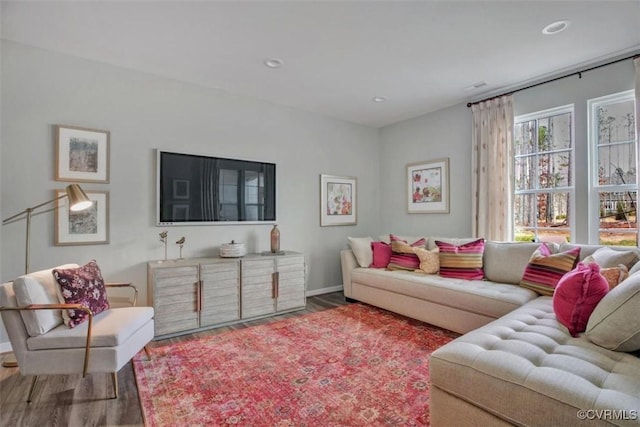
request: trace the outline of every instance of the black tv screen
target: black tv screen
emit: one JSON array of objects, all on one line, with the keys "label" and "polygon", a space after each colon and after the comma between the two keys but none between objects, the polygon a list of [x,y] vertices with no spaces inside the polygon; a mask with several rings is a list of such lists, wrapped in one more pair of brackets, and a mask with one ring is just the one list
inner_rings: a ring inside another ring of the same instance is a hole
[{"label": "black tv screen", "polygon": [[272,163],[169,152],[158,150],[157,161],[158,200],[157,211],[157,225],[198,225],[196,224],[274,222],[276,218],[276,165]]}]

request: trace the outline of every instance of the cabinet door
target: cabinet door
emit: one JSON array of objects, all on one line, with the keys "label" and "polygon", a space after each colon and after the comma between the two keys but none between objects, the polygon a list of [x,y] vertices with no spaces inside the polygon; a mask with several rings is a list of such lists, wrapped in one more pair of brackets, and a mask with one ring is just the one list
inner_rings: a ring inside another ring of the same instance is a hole
[{"label": "cabinet door", "polygon": [[246,260],[241,260],[242,272],[242,318],[248,318],[270,314],[275,312],[274,267],[274,259],[270,257],[266,259]]},{"label": "cabinet door", "polygon": [[193,329],[198,327],[197,297],[198,279],[198,266],[188,266],[161,268],[153,268],[153,304],[155,312],[155,336]]},{"label": "cabinet door", "polygon": [[232,260],[213,263],[200,263],[201,299],[200,327],[204,327],[240,319],[240,295],[239,291],[240,279],[240,264],[238,260]]},{"label": "cabinet door", "polygon": [[293,256],[280,257],[276,258],[278,277],[278,288],[277,311],[287,310],[306,306],[305,283],[305,264],[303,255],[291,255]]}]

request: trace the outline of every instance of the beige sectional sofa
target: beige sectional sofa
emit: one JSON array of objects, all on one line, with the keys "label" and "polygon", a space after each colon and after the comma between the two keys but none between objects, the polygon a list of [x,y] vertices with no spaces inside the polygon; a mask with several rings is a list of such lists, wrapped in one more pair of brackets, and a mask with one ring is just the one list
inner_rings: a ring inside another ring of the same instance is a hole
[{"label": "beige sectional sofa", "polygon": [[[574,338],[555,318],[551,297],[541,296],[518,285],[531,254],[539,247],[539,243],[486,242],[483,256],[485,280],[461,280],[417,273],[360,267],[351,248],[341,251],[344,292],[346,297],[376,306],[463,334],[462,336],[433,353],[430,361],[431,379],[430,417],[433,426],[537,425],[541,426],[604,425],[640,425],[640,355],[607,349],[595,344],[583,334]],[[640,317],[640,294],[622,298],[628,303],[626,316],[638,325]],[[434,248],[436,239],[460,245],[472,239],[429,238],[427,248]],[[595,252],[599,246],[581,245],[581,260]],[[576,245],[553,245],[554,252],[570,249]],[[640,290],[640,271],[626,280],[636,281]],[[638,263],[632,271],[640,268]]]}]

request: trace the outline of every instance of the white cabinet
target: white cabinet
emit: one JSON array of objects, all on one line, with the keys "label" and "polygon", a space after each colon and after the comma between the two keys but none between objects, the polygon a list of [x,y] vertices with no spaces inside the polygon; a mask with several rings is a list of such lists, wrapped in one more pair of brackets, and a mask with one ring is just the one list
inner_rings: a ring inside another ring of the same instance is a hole
[{"label": "white cabinet", "polygon": [[244,257],[241,262],[242,274],[242,319],[249,318],[305,307],[306,303],[305,288],[305,268],[304,255],[297,253],[288,252],[283,255],[252,255]]},{"label": "white cabinet", "polygon": [[170,267],[168,262],[157,268],[149,267],[148,276],[149,289],[155,313],[155,336],[163,335],[185,330],[193,329],[199,327],[197,290],[199,283],[198,265],[183,265]]},{"label": "white cabinet", "polygon": [[289,256],[280,256],[276,257],[276,311],[281,312],[296,308],[302,308],[306,306],[305,273],[305,267],[304,256],[301,254],[293,254]]},{"label": "white cabinet", "polygon": [[276,296],[275,291],[275,260],[271,257],[249,257],[241,261],[242,269],[242,319],[261,316],[275,313],[275,300]]},{"label": "white cabinet", "polygon": [[207,327],[240,319],[240,275],[239,260],[219,259],[195,259],[174,261],[152,262],[148,264],[148,289],[155,312],[155,337]]},{"label": "white cabinet", "polygon": [[240,319],[240,285],[239,262],[235,260],[233,261],[200,263],[200,327],[205,327]]},{"label": "white cabinet", "polygon": [[271,315],[282,312],[300,309],[306,307],[305,284],[305,262],[303,253],[287,252],[282,255],[272,255],[250,254],[242,258],[212,258],[149,262],[148,267],[148,292],[155,311],[155,336],[160,337],[178,334]]}]

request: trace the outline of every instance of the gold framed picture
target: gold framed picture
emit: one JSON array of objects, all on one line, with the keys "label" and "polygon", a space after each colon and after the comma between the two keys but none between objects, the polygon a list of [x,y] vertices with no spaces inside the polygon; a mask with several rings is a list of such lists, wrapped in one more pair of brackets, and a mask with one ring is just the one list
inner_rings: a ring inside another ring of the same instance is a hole
[{"label": "gold framed picture", "polygon": [[[58,199],[55,211],[55,229],[54,246],[61,246],[104,244],[109,243],[109,192],[105,191],[92,191],[88,190],[84,191],[93,203],[92,207],[76,212],[69,211],[68,198]],[[55,193],[56,198],[65,195],[65,190],[56,190]]]},{"label": "gold framed picture", "polygon": [[56,148],[55,180],[62,181],[109,183],[110,132],[108,131],[61,125],[54,125]]}]

